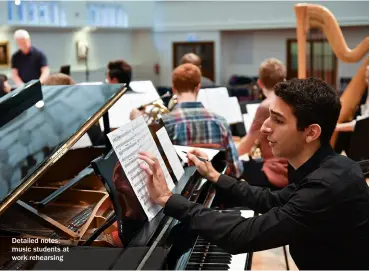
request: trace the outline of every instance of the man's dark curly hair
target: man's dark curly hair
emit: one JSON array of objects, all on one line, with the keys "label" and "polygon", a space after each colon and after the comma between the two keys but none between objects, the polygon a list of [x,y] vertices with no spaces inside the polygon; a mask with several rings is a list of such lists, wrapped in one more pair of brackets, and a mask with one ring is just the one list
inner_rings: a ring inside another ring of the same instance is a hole
[{"label": "man's dark curly hair", "polygon": [[109,77],[113,78],[117,78],[118,82],[120,83],[124,83],[129,84],[131,81],[132,73],[132,69],[130,65],[126,62],[123,60],[115,60],[117,61],[113,61],[109,62],[108,66],[109,72]]},{"label": "man's dark curly hair", "polygon": [[293,79],[289,81],[278,83],[275,87],[275,94],[291,107],[293,112],[297,119],[297,129],[301,131],[312,124],[318,124],[321,128],[321,133],[320,140],[321,144],[328,144],[336,126],[341,109],[341,105],[338,93],[327,83],[321,79],[313,78],[309,78],[307,79]]}]

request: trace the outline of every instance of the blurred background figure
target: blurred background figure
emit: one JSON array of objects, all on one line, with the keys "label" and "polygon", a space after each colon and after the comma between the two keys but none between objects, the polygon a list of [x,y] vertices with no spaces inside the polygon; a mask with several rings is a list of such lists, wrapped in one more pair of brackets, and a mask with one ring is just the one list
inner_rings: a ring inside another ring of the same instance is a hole
[{"label": "blurred background figure", "polygon": [[74,85],[76,84],[74,80],[69,76],[65,74],[61,73],[55,73],[57,74],[52,74],[47,77],[44,82],[44,85]]},{"label": "blurred background figure", "polygon": [[8,79],[6,75],[4,74],[0,74],[0,97],[4,96],[5,95],[11,91],[11,87],[8,81]]},{"label": "blurred background figure", "polygon": [[12,74],[12,78],[17,86],[19,86],[30,81],[34,79],[40,79],[41,83],[43,83],[50,73],[48,65],[46,56],[42,51],[31,45],[31,39],[29,33],[25,30],[21,29],[14,32],[14,37],[19,48],[19,50],[13,54],[11,60]]},{"label": "blurred background figure", "polygon": [[[189,54],[185,54],[181,59],[181,64],[185,64],[188,63],[192,64],[196,66],[201,70],[202,66],[201,65],[202,60],[201,59],[199,56],[193,53],[187,53]],[[206,77],[202,76],[201,81],[201,88],[210,88],[215,86],[215,84],[213,81]]]},{"label": "blurred background figure", "polygon": [[106,81],[107,83],[111,84],[126,83],[128,86],[131,81],[132,75],[132,69],[130,65],[126,62],[123,60],[117,60],[113,61],[110,61],[107,66]]}]

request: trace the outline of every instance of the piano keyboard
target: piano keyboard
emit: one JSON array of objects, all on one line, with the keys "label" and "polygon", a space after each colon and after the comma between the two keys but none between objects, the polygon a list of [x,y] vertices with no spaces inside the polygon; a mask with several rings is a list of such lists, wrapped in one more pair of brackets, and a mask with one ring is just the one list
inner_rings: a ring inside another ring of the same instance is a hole
[{"label": "piano keyboard", "polygon": [[[199,236],[194,246],[189,260],[185,269],[188,270],[245,270],[248,256],[248,253],[235,255],[231,255],[215,245],[214,245],[200,237]],[[234,211],[240,213],[244,218],[253,217],[255,211],[249,210]]]}]

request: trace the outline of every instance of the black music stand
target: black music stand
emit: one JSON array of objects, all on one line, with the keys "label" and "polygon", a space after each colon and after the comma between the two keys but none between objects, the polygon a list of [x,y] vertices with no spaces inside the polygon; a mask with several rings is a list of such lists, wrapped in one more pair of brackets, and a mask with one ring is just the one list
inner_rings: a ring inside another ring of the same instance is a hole
[{"label": "black music stand", "polygon": [[61,66],[60,71],[60,73],[66,74],[66,75],[70,76],[70,65],[63,65],[65,66]]},{"label": "black music stand", "polygon": [[43,99],[42,89],[41,88],[41,84],[39,80],[33,80],[29,82],[0,98],[0,128],[28,109],[34,105],[39,101]]}]

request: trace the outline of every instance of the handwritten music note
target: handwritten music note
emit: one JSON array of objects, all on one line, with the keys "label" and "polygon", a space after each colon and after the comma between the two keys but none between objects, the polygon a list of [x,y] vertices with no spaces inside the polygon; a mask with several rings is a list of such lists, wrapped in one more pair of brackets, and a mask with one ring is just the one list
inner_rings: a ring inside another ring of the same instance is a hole
[{"label": "handwritten music note", "polygon": [[146,163],[138,159],[138,152],[143,151],[150,152],[158,159],[164,174],[167,183],[170,190],[174,189],[174,183],[163,160],[147,125],[143,117],[141,116],[115,130],[107,135],[127,177],[139,201],[147,216],[149,221],[153,219],[161,209],[161,206],[155,204],[150,200],[146,185],[147,177],[144,171],[140,168],[140,164]]}]

